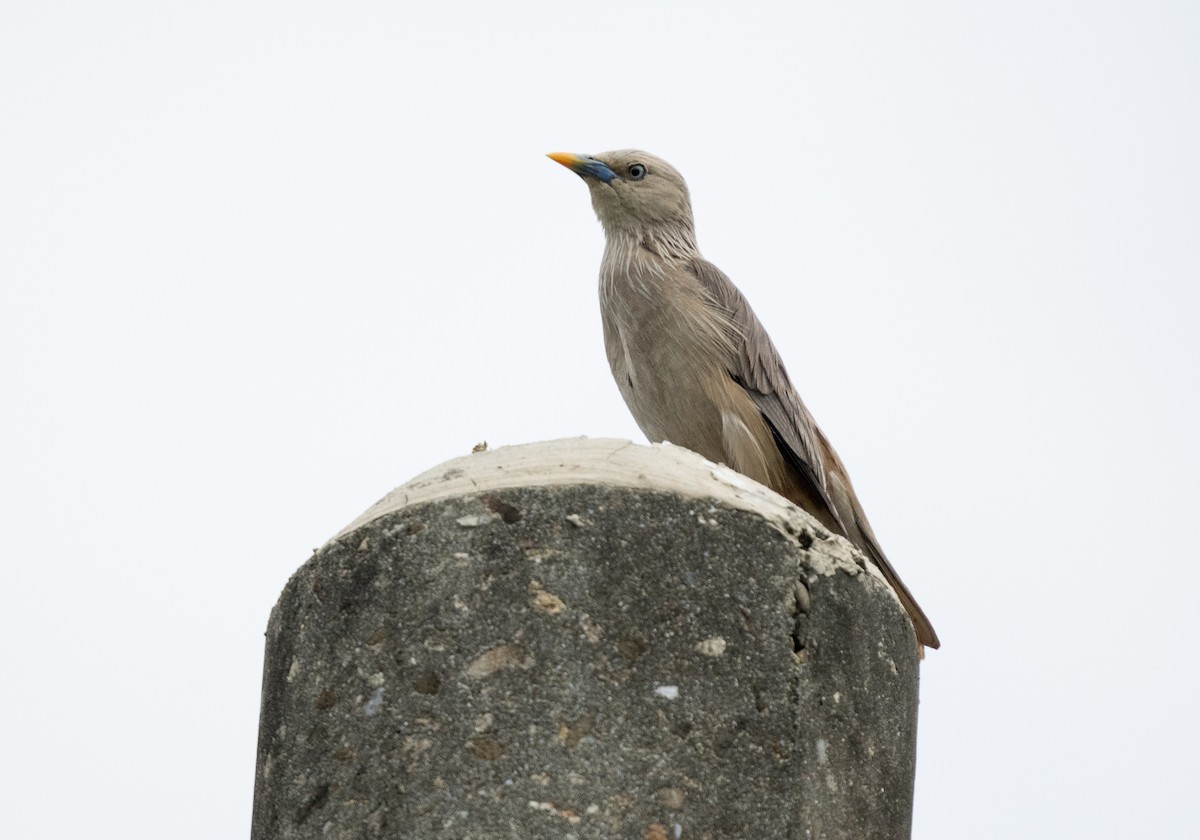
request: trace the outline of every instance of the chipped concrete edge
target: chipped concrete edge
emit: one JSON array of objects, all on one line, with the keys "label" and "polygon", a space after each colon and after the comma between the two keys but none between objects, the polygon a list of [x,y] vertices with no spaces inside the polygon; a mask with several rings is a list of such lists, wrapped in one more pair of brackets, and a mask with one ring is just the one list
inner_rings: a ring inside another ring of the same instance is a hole
[{"label": "chipped concrete edge", "polygon": [[867,568],[879,581],[886,583],[880,573],[848,541],[830,532],[808,514],[772,490],[721,464],[714,463],[687,449],[667,443],[644,445],[625,440],[580,437],[509,446],[470,454],[443,463],[398,486],[332,538],[331,543],[381,517],[412,506],[458,497],[511,488],[586,485],[602,485],[674,493],[687,498],[706,499],[759,515],[786,538],[799,545],[799,535],[807,531],[822,540],[821,550],[809,554],[813,570],[827,576],[841,570],[854,575]]}]

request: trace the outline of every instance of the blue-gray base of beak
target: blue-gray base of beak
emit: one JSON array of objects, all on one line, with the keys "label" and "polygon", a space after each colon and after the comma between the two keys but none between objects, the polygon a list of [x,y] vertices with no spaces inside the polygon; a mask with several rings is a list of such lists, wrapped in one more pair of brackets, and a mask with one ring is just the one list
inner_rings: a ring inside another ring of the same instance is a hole
[{"label": "blue-gray base of beak", "polygon": [[581,160],[572,166],[573,170],[582,177],[589,177],[603,182],[607,184],[618,177],[609,167],[602,162],[593,158],[587,158]]}]

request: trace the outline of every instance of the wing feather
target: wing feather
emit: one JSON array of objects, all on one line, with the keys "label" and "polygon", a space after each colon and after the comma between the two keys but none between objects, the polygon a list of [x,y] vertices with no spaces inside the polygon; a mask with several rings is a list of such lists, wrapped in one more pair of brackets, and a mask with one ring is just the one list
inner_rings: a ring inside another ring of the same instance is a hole
[{"label": "wing feather", "polygon": [[725,314],[736,334],[733,341],[734,352],[729,360],[728,373],[746,392],[770,427],[782,452],[844,532],[845,525],[830,494],[822,435],[814,419],[791,384],[781,359],[766,331],[743,295],[720,269],[703,259],[694,259],[693,271],[715,306]]},{"label": "wing feather", "polygon": [[[793,499],[823,521],[833,520],[840,532],[866,553],[890,584],[913,621],[919,644],[939,648],[939,640],[929,621],[884,554],[858,500],[844,466],[793,387],[781,359],[768,334],[740,291],[717,267],[699,257],[693,261],[693,271],[714,306],[722,312],[730,326],[732,351],[727,368],[731,378],[744,389],[770,428],[781,453],[795,471],[801,483]],[[810,505],[820,505],[824,510],[812,510]]]}]

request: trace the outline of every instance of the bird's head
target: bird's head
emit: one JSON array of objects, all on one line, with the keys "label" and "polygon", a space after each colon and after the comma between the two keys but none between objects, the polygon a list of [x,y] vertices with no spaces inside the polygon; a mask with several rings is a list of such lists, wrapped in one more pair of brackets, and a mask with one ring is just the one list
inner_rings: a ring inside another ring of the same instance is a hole
[{"label": "bird's head", "polygon": [[681,175],[666,162],[650,154],[635,150],[619,150],[588,156],[565,153],[550,153],[549,157],[580,175],[590,190],[593,206],[606,233],[640,234],[658,228],[677,229],[690,235],[693,228],[693,218],[687,186]]}]

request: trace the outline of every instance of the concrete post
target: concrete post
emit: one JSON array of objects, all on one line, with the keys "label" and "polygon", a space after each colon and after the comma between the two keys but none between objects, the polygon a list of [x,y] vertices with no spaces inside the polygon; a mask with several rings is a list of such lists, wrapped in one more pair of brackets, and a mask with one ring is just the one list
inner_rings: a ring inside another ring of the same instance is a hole
[{"label": "concrete post", "polygon": [[685,449],[578,438],[474,454],[445,464],[398,488],[321,549],[290,579],[268,626],[252,839],[313,838],[908,838],[911,819],[918,675],[914,630],[890,589],[847,544],[770,491]]}]

